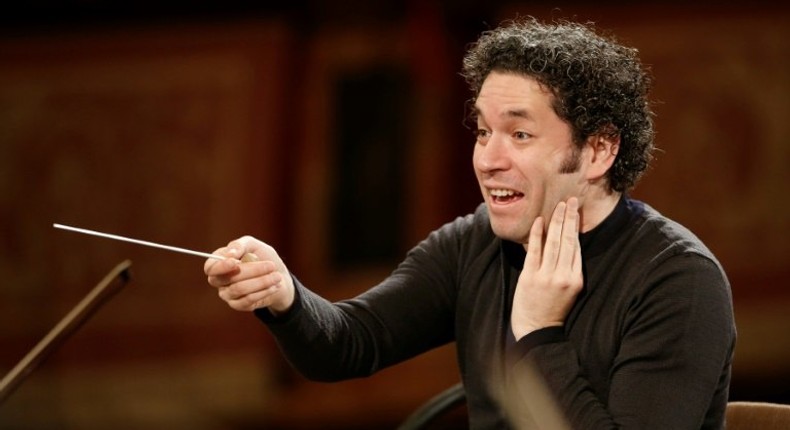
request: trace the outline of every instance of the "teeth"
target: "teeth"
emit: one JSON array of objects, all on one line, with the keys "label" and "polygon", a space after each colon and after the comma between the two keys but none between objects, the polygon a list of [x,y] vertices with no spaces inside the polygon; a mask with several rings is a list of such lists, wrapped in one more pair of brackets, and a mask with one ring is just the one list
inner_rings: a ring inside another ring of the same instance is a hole
[{"label": "teeth", "polygon": [[512,196],[516,193],[512,190],[502,189],[492,189],[491,191],[490,189],[490,194],[495,197],[507,197]]}]

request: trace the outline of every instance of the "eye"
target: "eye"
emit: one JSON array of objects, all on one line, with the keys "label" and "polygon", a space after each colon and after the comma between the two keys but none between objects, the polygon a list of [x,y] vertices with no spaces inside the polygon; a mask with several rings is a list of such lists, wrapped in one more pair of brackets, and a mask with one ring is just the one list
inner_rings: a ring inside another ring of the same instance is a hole
[{"label": "eye", "polygon": [[490,135],[490,131],[482,128],[479,128],[475,130],[474,134],[476,138],[477,142],[482,142],[488,139]]},{"label": "eye", "polygon": [[532,137],[529,133],[522,131],[515,131],[513,134],[513,138],[517,140],[526,140]]}]

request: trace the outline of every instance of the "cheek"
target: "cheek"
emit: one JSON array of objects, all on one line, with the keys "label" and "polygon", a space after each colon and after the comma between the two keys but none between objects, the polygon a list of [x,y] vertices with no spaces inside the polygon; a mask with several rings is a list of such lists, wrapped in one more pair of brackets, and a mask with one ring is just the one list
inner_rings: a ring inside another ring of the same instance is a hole
[{"label": "cheek", "polygon": [[545,158],[541,159],[532,157],[532,158],[520,160],[517,168],[519,173],[533,189],[540,189],[545,188],[546,184],[551,181],[550,169],[552,164],[550,160]]},{"label": "cheek", "polygon": [[473,151],[472,158],[472,166],[475,171],[476,172],[480,172],[479,160],[480,158],[480,148],[479,150],[480,145],[475,144]]}]

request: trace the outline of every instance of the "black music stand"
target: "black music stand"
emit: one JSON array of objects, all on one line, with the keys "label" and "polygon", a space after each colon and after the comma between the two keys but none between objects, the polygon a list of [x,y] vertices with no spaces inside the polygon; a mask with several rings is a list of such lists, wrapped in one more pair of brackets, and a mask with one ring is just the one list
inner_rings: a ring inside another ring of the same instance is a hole
[{"label": "black music stand", "polygon": [[28,354],[0,381],[0,405],[10,395],[23,380],[88,319],[94,314],[96,310],[122,289],[122,288],[130,279],[129,267],[132,265],[130,260],[125,260],[110,271]]}]

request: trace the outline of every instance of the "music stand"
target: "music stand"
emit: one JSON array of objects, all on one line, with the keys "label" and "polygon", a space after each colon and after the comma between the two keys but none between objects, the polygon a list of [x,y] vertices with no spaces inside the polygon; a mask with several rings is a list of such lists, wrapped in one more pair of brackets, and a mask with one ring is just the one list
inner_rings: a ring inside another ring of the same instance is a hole
[{"label": "music stand", "polygon": [[123,288],[130,278],[129,268],[131,264],[131,260],[125,260],[112,269],[62,320],[0,381],[0,405],[24,379],[88,319],[94,314],[97,309]]}]

